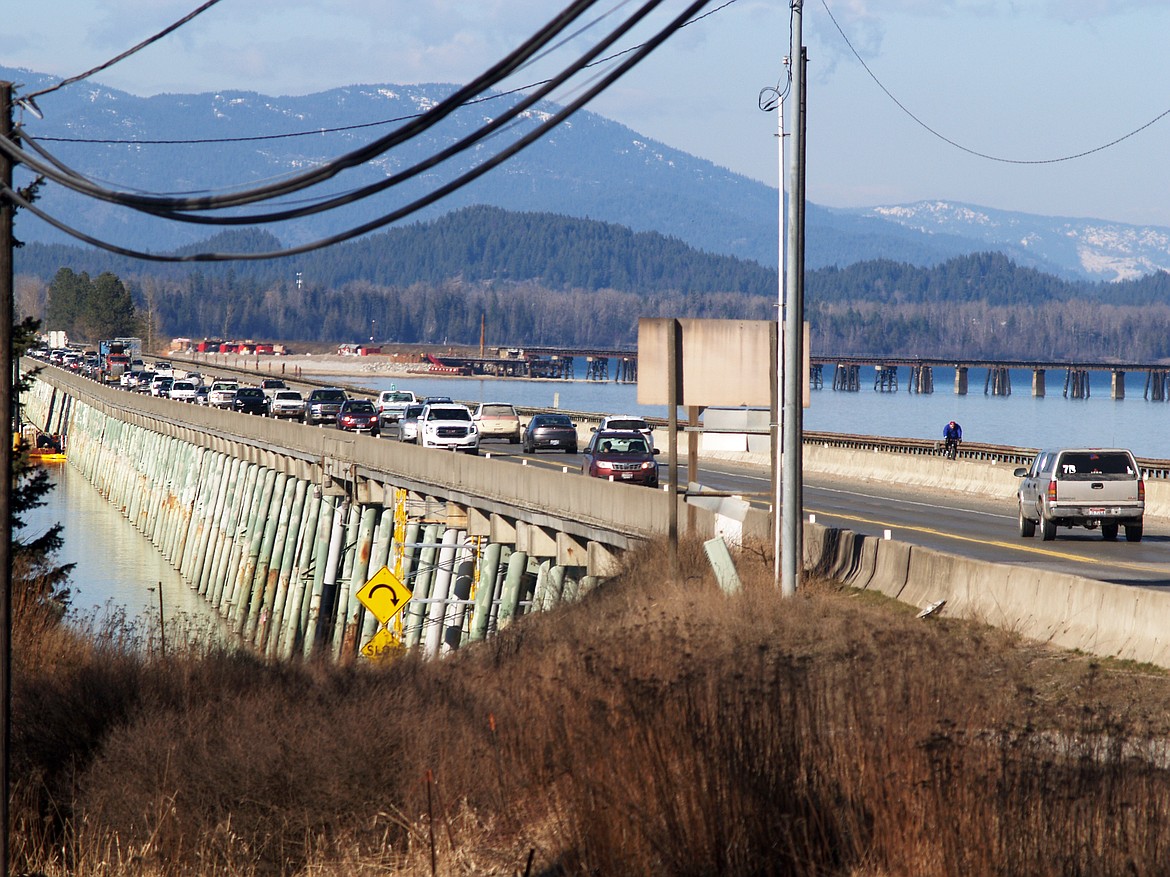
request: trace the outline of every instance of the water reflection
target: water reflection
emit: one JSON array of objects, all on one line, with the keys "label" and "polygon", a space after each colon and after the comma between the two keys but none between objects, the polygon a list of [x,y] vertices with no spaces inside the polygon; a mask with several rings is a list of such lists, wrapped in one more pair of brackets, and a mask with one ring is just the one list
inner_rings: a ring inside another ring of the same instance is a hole
[{"label": "water reflection", "polygon": [[66,464],[49,468],[50,480],[54,487],[45,497],[46,505],[27,513],[25,534],[37,536],[59,521],[63,526],[63,547],[57,556],[57,563],[76,563],[69,582],[71,593],[69,618],[80,627],[100,626],[108,620],[123,617],[140,629],[157,632],[160,617],[174,642],[183,629],[215,630],[224,635],[217,615],[183,580],[154,547],[121,513],[111,506],[79,472]]}]

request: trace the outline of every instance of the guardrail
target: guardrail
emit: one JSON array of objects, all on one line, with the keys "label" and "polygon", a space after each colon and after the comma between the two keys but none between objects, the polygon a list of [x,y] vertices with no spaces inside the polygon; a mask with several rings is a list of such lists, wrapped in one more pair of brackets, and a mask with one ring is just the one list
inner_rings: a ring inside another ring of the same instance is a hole
[{"label": "guardrail", "polygon": [[[893,438],[806,431],[804,435],[805,444],[813,443],[831,447],[881,451],[899,454],[940,456],[943,452],[943,441],[907,438]],[[963,442],[958,449],[958,456],[962,459],[1010,464],[1025,466],[1030,465],[1040,449],[1008,446],[983,443]],[[1147,479],[1170,480],[1170,460],[1136,457]]]}]

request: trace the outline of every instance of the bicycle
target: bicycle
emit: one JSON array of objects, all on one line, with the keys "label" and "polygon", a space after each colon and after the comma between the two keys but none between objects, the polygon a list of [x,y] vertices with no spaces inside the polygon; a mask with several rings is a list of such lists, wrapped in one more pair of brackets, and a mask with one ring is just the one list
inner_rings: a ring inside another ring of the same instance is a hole
[{"label": "bicycle", "polygon": [[953,438],[947,438],[945,441],[944,454],[948,459],[955,460],[957,457],[958,448],[960,440]]}]

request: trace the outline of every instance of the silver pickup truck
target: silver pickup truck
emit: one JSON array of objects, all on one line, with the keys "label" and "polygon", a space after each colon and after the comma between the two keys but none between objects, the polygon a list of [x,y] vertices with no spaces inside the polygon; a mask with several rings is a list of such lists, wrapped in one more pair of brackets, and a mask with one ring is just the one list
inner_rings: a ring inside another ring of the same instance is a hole
[{"label": "silver pickup truck", "polygon": [[1116,540],[1120,527],[1124,527],[1126,540],[1137,543],[1142,540],[1145,490],[1141,471],[1131,452],[1124,449],[1073,448],[1040,451],[1030,467],[1017,468],[1013,474],[1022,479],[1018,489],[1019,511],[1019,530],[1021,537],[1033,537],[1038,524],[1044,541],[1055,539],[1057,527],[1083,526],[1091,530],[1099,527],[1106,542]]},{"label": "silver pickup truck", "polygon": [[235,397],[235,393],[239,386],[238,382],[234,380],[216,380],[212,384],[208,394],[208,405],[216,408],[227,409],[232,407]]}]

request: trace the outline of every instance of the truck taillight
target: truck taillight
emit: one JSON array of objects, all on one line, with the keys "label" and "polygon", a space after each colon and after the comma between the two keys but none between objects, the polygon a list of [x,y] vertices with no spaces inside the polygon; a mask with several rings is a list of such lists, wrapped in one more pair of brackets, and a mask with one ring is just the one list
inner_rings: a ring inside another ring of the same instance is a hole
[{"label": "truck taillight", "polygon": [[1145,489],[1144,480],[1139,479],[1137,483],[1137,493],[1138,499],[1144,502],[1145,496]]},{"label": "truck taillight", "polygon": [[1054,503],[1057,499],[1057,480],[1050,480],[1048,487],[1047,494],[1048,500]]}]

